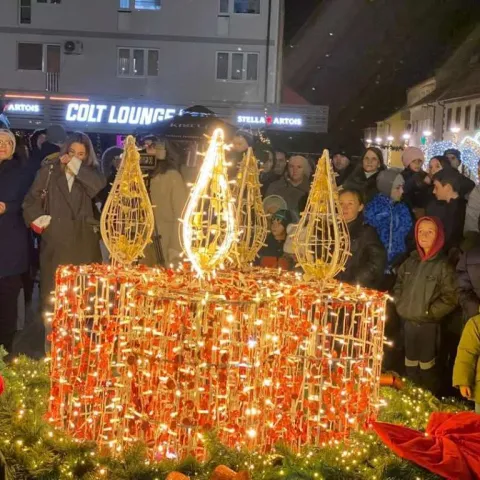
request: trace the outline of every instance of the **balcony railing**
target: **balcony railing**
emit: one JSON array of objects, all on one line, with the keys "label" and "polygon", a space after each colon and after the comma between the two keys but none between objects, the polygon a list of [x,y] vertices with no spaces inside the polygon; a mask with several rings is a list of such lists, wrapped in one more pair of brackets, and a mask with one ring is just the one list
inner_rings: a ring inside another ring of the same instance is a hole
[{"label": "balcony railing", "polygon": [[53,92],[55,93],[59,91],[59,78],[60,74],[57,72],[46,72],[45,76],[46,80],[46,91],[49,92]]}]

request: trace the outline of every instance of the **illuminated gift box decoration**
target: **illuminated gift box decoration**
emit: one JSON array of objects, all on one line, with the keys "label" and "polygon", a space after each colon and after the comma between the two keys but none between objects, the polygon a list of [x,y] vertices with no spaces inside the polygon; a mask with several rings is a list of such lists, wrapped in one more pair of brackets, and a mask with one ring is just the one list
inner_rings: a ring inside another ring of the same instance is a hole
[{"label": "illuminated gift box decoration", "polygon": [[[232,213],[229,195],[218,191],[208,200],[203,189],[223,189],[222,183],[208,185],[216,176],[209,174],[186,211],[182,228],[190,228],[189,246],[191,254],[196,256],[198,269],[156,270],[140,267],[98,265],[62,268],[57,272],[56,305],[52,338],[52,391],[49,414],[53,424],[66,430],[79,440],[93,440],[114,451],[121,451],[139,439],[146,443],[153,458],[182,457],[188,454],[203,456],[202,434],[213,429],[228,446],[244,446],[260,452],[268,451],[280,439],[296,449],[308,444],[320,444],[346,438],[353,431],[366,428],[375,417],[380,402],[378,394],[383,343],[385,295],[341,284],[326,277],[308,281],[300,274],[245,267],[237,270],[221,269],[221,263],[229,259],[227,249],[212,262],[210,245],[220,246],[233,240],[228,235],[239,235],[236,226],[228,226]],[[336,243],[314,250],[322,270],[336,271],[339,258],[347,258],[335,252]],[[213,139],[211,170],[223,176],[223,142],[219,135]],[[201,223],[200,203],[206,201],[215,210],[213,231]],[[331,201],[319,215],[329,215],[336,200],[333,190],[324,194]],[[328,157],[323,156],[318,168],[330,176]],[[312,195],[319,195],[314,181]]]}]

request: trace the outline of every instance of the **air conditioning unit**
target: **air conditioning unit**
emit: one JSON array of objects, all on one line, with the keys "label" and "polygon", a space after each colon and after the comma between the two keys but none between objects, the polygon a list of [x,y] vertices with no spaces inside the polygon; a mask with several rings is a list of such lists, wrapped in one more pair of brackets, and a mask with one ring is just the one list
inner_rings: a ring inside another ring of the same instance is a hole
[{"label": "air conditioning unit", "polygon": [[66,41],[63,45],[63,48],[64,54],[71,55],[81,55],[83,52],[83,42],[74,40],[68,40],[70,41]]}]

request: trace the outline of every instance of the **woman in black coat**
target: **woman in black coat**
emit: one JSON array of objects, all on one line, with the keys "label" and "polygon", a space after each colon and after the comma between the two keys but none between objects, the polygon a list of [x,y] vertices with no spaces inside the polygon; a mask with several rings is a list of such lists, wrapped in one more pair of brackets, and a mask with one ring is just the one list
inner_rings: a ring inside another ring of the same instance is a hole
[{"label": "woman in black coat", "polygon": [[350,236],[350,247],[351,255],[348,260],[344,271],[337,275],[337,280],[354,285],[359,285],[366,288],[380,289],[384,276],[384,272],[387,261],[387,254],[374,228],[368,225],[364,224],[362,211],[364,207],[364,202],[361,194],[358,190],[346,189],[340,192],[340,203],[345,221],[346,221]]},{"label": "woman in black coat", "polygon": [[16,141],[15,136],[9,130],[1,129],[0,134],[0,343],[7,351],[11,351],[17,325],[18,311],[18,299],[22,286],[22,275],[29,270],[29,242],[28,231],[23,221],[22,214],[22,202],[32,180],[25,158],[22,157],[21,152],[15,153]]},{"label": "woman in black coat", "polygon": [[368,147],[364,153],[361,161],[358,166],[344,183],[343,185],[344,189],[348,190],[352,189],[361,192],[366,204],[378,193],[376,182],[377,177],[380,172],[386,168],[381,150],[375,147]]}]

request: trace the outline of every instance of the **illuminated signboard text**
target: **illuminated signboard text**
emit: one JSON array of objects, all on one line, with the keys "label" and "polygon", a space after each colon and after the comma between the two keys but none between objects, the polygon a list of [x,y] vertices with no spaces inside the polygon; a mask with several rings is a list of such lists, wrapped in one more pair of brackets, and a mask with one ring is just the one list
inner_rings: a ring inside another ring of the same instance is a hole
[{"label": "illuminated signboard text", "polygon": [[139,125],[149,125],[160,121],[169,119],[174,117],[176,113],[176,109],[151,107],[121,106],[108,106],[103,104],[77,103],[71,103],[67,105],[65,120],[69,122],[96,123],[120,124]]},{"label": "illuminated signboard text", "polygon": [[38,104],[24,103],[11,103],[7,105],[5,110],[8,112],[17,113],[40,113],[40,105]]},{"label": "illuminated signboard text", "polygon": [[242,124],[242,123],[255,124],[271,125],[284,126],[303,126],[302,118],[298,117],[271,116],[258,116],[242,115],[237,117],[237,123]]}]

